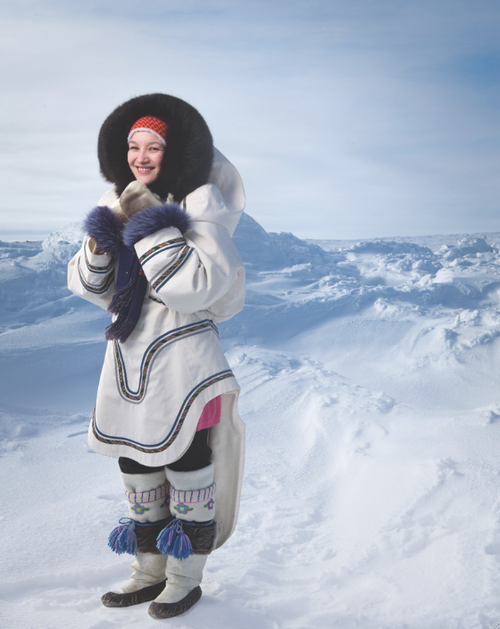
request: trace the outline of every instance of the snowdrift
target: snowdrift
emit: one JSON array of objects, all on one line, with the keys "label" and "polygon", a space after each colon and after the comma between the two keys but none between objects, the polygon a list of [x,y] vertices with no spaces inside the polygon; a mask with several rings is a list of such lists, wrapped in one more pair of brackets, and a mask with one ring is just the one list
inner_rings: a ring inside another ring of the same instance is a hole
[{"label": "snowdrift", "polygon": [[[240,520],[234,537],[208,560],[201,603],[184,616],[168,621],[172,628],[242,629],[371,628],[492,628],[500,622],[500,524],[499,475],[500,403],[498,389],[500,373],[500,234],[348,242],[300,240],[290,234],[270,234],[245,214],[234,237],[249,274],[247,305],[240,315],[220,326],[222,343],[242,388],[241,412],[248,429],[247,463]],[[86,435],[104,351],[103,331],[109,315],[67,292],[66,263],[77,249],[82,235],[76,224],[40,242],[0,243],[0,464],[3,490],[0,523],[5,552],[0,574],[0,627],[37,629],[159,627],[146,613],[147,605],[117,611],[101,607],[100,595],[127,577],[129,560],[107,551],[107,536],[125,510],[116,461],[88,451]]]}]

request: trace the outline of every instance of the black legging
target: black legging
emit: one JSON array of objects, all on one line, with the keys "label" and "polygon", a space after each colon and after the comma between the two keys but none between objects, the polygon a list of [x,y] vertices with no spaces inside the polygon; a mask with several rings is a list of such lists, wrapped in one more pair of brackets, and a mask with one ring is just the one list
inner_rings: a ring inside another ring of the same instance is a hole
[{"label": "black legging", "polygon": [[[210,462],[212,451],[208,444],[208,428],[196,432],[193,440],[188,449],[182,457],[176,461],[168,465],[168,469],[175,471],[193,471],[201,469],[207,466]],[[162,470],[165,466],[152,467],[143,465],[129,458],[123,457],[119,457],[118,462],[121,471],[126,474],[142,474],[153,473]]]}]

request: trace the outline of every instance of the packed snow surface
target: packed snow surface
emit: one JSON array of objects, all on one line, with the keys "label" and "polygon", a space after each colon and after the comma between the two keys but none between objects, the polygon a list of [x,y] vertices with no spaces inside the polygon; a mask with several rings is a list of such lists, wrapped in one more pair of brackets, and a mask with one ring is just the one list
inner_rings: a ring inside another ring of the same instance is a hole
[{"label": "packed snow surface", "polygon": [[128,578],[130,557],[114,555],[107,547],[107,536],[127,510],[115,460],[89,452],[86,435],[105,348],[102,331],[109,318],[104,311],[69,294],[65,285],[66,265],[83,236],[75,224],[41,242],[0,243],[0,461],[2,485],[0,591],[0,626],[4,629],[100,629],[167,626],[177,629],[317,629],[494,628],[500,621],[500,339],[500,234],[346,242],[302,241],[289,234],[269,234],[245,214],[234,238],[247,267],[248,293],[245,311],[220,327],[224,349],[242,388],[241,414],[247,425],[247,461],[239,523],[231,540],[208,559],[201,602],[183,616],[165,622],[150,619],[146,604],[126,609],[105,609],[99,596]]}]

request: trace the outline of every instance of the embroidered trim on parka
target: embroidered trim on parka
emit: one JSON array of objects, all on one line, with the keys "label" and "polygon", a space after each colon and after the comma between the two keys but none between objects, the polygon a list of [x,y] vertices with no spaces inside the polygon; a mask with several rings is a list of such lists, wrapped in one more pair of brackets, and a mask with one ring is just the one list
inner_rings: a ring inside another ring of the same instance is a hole
[{"label": "embroidered trim on parka", "polygon": [[119,341],[114,341],[114,350],[115,366],[118,389],[122,397],[133,403],[141,403],[146,395],[148,381],[153,362],[160,350],[176,341],[198,334],[208,331],[213,332],[218,336],[218,328],[211,319],[207,319],[200,322],[189,324],[170,331],[159,337],[153,341],[144,354],[141,365],[139,386],[135,392],[129,387],[125,363],[122,354]]},{"label": "embroidered trim on parka", "polygon": [[209,387],[225,379],[234,377],[233,372],[229,369],[209,377],[197,385],[186,397],[180,409],[172,427],[168,435],[160,443],[150,445],[144,444],[125,438],[111,437],[100,432],[96,424],[96,417],[95,408],[92,418],[91,425],[93,434],[96,440],[108,445],[122,445],[149,454],[153,454],[162,452],[166,450],[173,444],[179,433],[190,409],[193,403],[200,393]]}]

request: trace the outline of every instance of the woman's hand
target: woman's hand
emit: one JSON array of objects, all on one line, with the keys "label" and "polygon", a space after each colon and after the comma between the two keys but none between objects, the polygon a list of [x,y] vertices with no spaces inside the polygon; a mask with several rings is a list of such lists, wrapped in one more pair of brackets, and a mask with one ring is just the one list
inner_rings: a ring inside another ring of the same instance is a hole
[{"label": "woman's hand", "polygon": [[98,246],[94,238],[90,238],[88,241],[89,248],[92,254],[99,255],[104,255],[106,252],[98,247]]},{"label": "woman's hand", "polygon": [[122,212],[128,218],[148,207],[157,206],[162,204],[160,197],[152,192],[144,183],[136,180],[130,183],[123,192],[119,200]]}]

